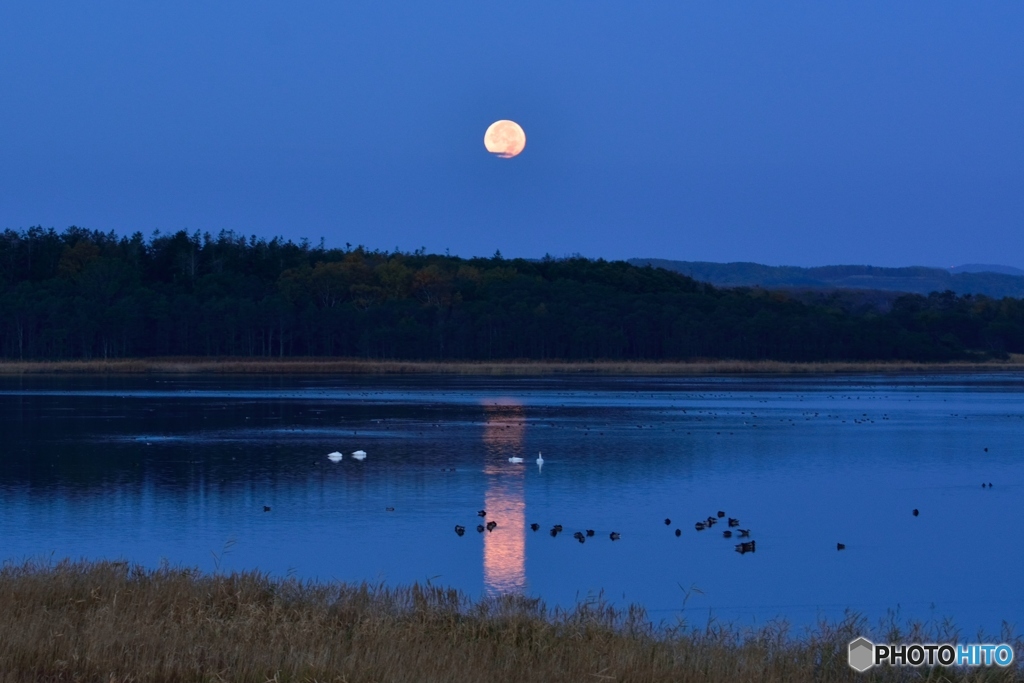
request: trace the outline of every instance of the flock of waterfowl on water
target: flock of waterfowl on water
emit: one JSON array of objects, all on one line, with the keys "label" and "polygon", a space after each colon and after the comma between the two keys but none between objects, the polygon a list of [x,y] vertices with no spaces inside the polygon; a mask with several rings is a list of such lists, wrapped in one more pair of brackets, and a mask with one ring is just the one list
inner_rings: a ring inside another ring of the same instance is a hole
[{"label": "flock of waterfowl on water", "polygon": [[[508,458],[508,462],[514,464],[524,464],[524,458],[517,456],[513,456]],[[536,461],[535,461],[538,467],[538,469],[542,469],[545,461],[541,453],[539,451]]]},{"label": "flock of waterfowl on water", "polygon": [[[703,520],[697,521],[694,526],[698,532],[711,528],[722,519],[726,519],[728,529],[722,531],[723,538],[731,539],[734,535],[738,538],[749,538],[751,533],[750,529],[739,529],[740,522],[739,519],[730,517],[726,518],[726,512],[719,510],[715,516],[709,516]],[[741,554],[756,551],[756,540],[750,540],[741,542],[735,546],[735,550]],[[676,537],[681,536],[681,529],[677,528],[675,532]],[[666,526],[671,526],[671,520],[666,517],[665,522]],[[736,527],[735,533],[731,530]]]},{"label": "flock of waterfowl on water", "polygon": [[[587,529],[584,531],[577,531],[572,535],[580,544],[585,543],[586,539],[596,536],[596,531],[592,529]],[[484,524],[477,524],[476,529],[477,533],[492,532],[498,527],[497,521],[491,520]],[[557,537],[563,530],[562,524],[554,524],[549,533],[553,537]],[[457,524],[454,528],[456,534],[461,537],[466,533],[466,526]],[[620,540],[620,532],[612,531],[609,535],[610,540],[615,541]],[[539,523],[532,523],[529,526],[533,532],[539,531],[540,527]],[[487,510],[479,510],[476,515],[482,518],[486,518],[487,514]]]},{"label": "flock of waterfowl on water", "polygon": [[[719,510],[716,515],[710,515],[705,519],[700,520],[694,523],[695,530],[699,532],[709,529],[724,519],[728,528],[722,531],[722,536],[727,539],[736,538],[750,538],[752,530],[739,528],[740,522],[739,518],[727,517],[725,511]],[[756,552],[756,540],[752,539],[735,544],[735,551],[741,555]],[[595,537],[596,531],[590,528],[583,531],[575,531],[572,536],[580,543],[585,543],[587,538]],[[494,531],[498,525],[492,520],[485,525],[479,523],[476,528],[479,533]],[[551,537],[557,537],[563,530],[563,525],[555,524],[549,531]],[[463,525],[455,525],[455,533],[460,537],[464,535],[466,530]],[[613,531],[609,535],[611,541],[619,540],[621,536],[619,532]],[[540,525],[535,522],[528,526],[534,533],[540,529]],[[840,542],[836,544],[837,550],[841,551],[846,549],[846,545]],[[487,516],[486,510],[478,510],[477,515],[482,518]],[[674,532],[675,537],[681,537],[683,531],[677,527]],[[665,518],[663,523],[667,526],[672,526],[672,518]],[[916,508],[912,510],[912,515],[917,518],[920,514],[920,510]],[[992,488],[992,483],[982,483],[982,488]]]},{"label": "flock of waterfowl on water", "polygon": [[[360,461],[366,460],[367,455],[366,451],[361,450],[356,450],[350,454],[350,458]],[[335,451],[327,455],[328,459],[335,463],[340,462],[344,456],[340,451]]]},{"label": "flock of waterfowl on water", "polygon": [[[739,528],[740,520],[732,517],[727,517],[725,511],[719,510],[716,515],[710,515],[705,519],[695,522],[694,527],[698,532],[710,529],[721,520],[725,520],[728,528],[722,531],[722,536],[727,539],[736,538],[750,538],[751,530]],[[741,555],[756,552],[756,540],[752,539],[735,544],[735,551]],[[596,535],[596,531],[592,529],[574,532],[573,537],[582,544]],[[497,521],[491,520],[484,524],[477,524],[476,529],[477,533],[492,532],[498,527]],[[563,526],[555,523],[549,532],[551,537],[557,537],[563,530]],[[461,537],[467,532],[465,526],[456,524],[455,533]],[[613,542],[622,538],[619,532],[613,531],[608,535]],[[528,526],[534,533],[540,529],[540,524],[534,522]],[[487,515],[486,510],[479,510],[476,515],[484,519]],[[846,550],[846,545],[840,542],[836,544],[838,551]],[[683,531],[677,527],[674,532],[675,537],[681,537]],[[672,526],[672,518],[665,518],[663,523],[667,526]],[[919,517],[920,511],[916,508],[912,510],[913,517]],[[990,483],[982,487],[992,487]]]},{"label": "flock of waterfowl on water", "polygon": [[[700,532],[711,528],[721,520],[726,519],[727,529],[722,531],[723,538],[750,538],[751,530],[738,528],[740,523],[739,518],[727,517],[725,511],[719,510],[716,515],[711,515],[694,523],[695,531]],[[736,552],[742,554],[756,552],[756,540],[751,539],[734,545]],[[585,543],[587,538],[595,537],[596,531],[592,529],[574,532],[573,537],[581,544]],[[477,533],[492,532],[498,527],[497,521],[491,520],[484,524],[476,524]],[[344,457],[341,452],[335,451],[326,456],[334,463],[340,462]],[[351,458],[361,461],[366,459],[367,453],[361,449],[350,454]],[[562,524],[556,524],[548,531],[551,537],[557,537],[563,530]],[[456,534],[461,537],[466,533],[466,526],[456,524],[454,528]],[[507,459],[511,464],[523,464],[524,458],[512,456]],[[619,532],[611,531],[609,535],[610,540],[617,541],[622,537]],[[538,453],[536,461],[538,468],[543,468],[544,461],[542,453]],[[530,529],[535,533],[541,526],[537,523],[530,523]],[[836,544],[838,551],[846,550],[846,545],[840,542]],[[479,510],[476,515],[484,519],[487,514],[485,510]],[[674,532],[676,537],[681,537],[683,531],[677,527]],[[993,484],[982,482],[981,488],[992,488]],[[912,510],[913,517],[919,517],[920,511],[916,508]],[[666,526],[671,526],[672,522],[670,518],[665,518],[664,522]],[[271,507],[263,505],[264,512],[271,512]],[[390,512],[394,511],[393,506],[385,509]],[[983,450],[988,451],[987,447]]]},{"label": "flock of waterfowl on water", "polygon": [[[723,538],[750,538],[751,529],[739,529],[740,520],[730,517],[725,522],[730,529],[723,530]],[[706,519],[696,522],[695,529],[701,531],[712,527],[720,520],[726,518],[726,512],[718,511],[716,516],[710,516]],[[737,553],[743,554],[756,551],[756,540],[742,541],[734,547]],[[594,537],[597,532],[593,529],[587,529],[574,532],[572,536],[581,544],[585,543],[588,538]],[[498,527],[497,521],[491,520],[484,524],[477,524],[476,529],[477,533],[492,532]],[[554,524],[548,533],[553,539],[563,532],[564,527],[560,524]],[[456,524],[454,528],[455,533],[461,537],[467,532],[464,525]],[[609,540],[616,541],[621,538],[621,533],[612,530],[609,534]],[[540,528],[540,524],[535,522],[528,525],[532,532],[537,532]],[[486,518],[488,511],[482,509],[476,513],[479,518]],[[675,537],[681,537],[682,531],[678,527],[675,531]],[[667,517],[664,521],[666,526],[671,526],[671,519]],[[734,533],[731,528],[737,528]]]}]

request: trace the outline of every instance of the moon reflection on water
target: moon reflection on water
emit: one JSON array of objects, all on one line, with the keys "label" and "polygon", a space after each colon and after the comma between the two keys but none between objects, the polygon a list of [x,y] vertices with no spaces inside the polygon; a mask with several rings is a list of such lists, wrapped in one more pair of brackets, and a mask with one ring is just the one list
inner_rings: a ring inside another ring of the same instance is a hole
[{"label": "moon reflection on water", "polygon": [[491,399],[484,403],[485,419],[483,438],[485,453],[484,471],[487,481],[484,505],[489,519],[499,524],[495,532],[485,532],[483,555],[484,588],[489,595],[524,592],[526,585],[526,507],[524,489],[525,466],[508,464],[508,457],[521,454],[526,426],[526,418],[523,406],[513,399]]}]

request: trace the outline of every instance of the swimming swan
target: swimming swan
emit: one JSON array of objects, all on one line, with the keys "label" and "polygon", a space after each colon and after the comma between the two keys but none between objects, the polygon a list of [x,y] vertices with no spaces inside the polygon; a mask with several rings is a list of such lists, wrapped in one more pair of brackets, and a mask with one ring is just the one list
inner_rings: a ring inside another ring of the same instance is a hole
[{"label": "swimming swan", "polygon": [[336,451],[331,453],[326,457],[333,462],[338,462],[342,460],[344,454]]},{"label": "swimming swan", "polygon": [[513,456],[508,458],[508,462],[515,464],[520,464],[524,462],[524,458],[520,457]]},{"label": "swimming swan", "polygon": [[364,460],[367,456],[366,452],[362,450],[357,450],[351,454],[351,457],[355,459],[360,461]]}]

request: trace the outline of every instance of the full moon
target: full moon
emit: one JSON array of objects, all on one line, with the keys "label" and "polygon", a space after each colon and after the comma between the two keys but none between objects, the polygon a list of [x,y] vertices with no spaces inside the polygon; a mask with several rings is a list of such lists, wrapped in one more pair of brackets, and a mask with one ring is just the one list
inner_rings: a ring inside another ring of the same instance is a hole
[{"label": "full moon", "polygon": [[484,136],[484,143],[487,151],[501,158],[511,158],[521,153],[525,147],[526,141],[525,131],[516,122],[509,120],[500,120],[491,124],[487,129]]}]

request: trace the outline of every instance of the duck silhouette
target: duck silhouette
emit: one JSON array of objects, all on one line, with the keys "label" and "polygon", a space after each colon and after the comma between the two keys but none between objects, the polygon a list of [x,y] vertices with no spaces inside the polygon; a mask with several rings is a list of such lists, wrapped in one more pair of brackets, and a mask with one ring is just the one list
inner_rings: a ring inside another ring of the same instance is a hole
[{"label": "duck silhouette", "polygon": [[578,531],[573,534],[573,537],[577,539],[580,543],[584,543],[585,541],[585,535],[581,532]]},{"label": "duck silhouette", "polygon": [[482,517],[486,517],[486,510],[480,510],[477,512],[477,516]]},{"label": "duck silhouette", "polygon": [[719,510],[717,513],[717,517],[720,518],[724,518],[726,515],[727,514],[723,511]]},{"label": "duck silhouette", "polygon": [[616,541],[620,539],[620,535],[618,532],[612,531],[609,536],[612,541]]},{"label": "duck silhouette", "polygon": [[465,527],[461,525],[455,525],[455,533],[460,537],[464,535],[465,531]]},{"label": "duck silhouette", "polygon": [[531,530],[535,532],[538,530],[540,525],[537,523],[532,523],[530,526]]},{"label": "duck silhouette", "polygon": [[486,527],[487,531],[491,532],[492,531],[497,527],[497,523],[496,522],[492,520],[487,523]]},{"label": "duck silhouette", "polygon": [[271,511],[271,507],[266,505],[263,506],[263,511],[265,512],[269,512]]},{"label": "duck silhouette", "polygon": [[733,534],[732,533],[732,532],[728,530],[724,530],[723,533],[723,537],[727,538],[731,538]]},{"label": "duck silhouette", "polygon": [[840,551],[844,550],[846,548],[845,544],[841,543],[837,543],[837,550]]},{"label": "duck silhouette", "polygon": [[703,522],[696,522],[695,525],[695,529],[698,531],[704,530],[706,528],[706,524]]},{"label": "duck silhouette", "polygon": [[738,537],[742,537],[741,538],[750,536],[750,530],[748,529],[738,529]]},{"label": "duck silhouette", "polygon": [[674,533],[676,537],[680,537],[682,532],[681,531],[681,530],[677,528]]},{"label": "duck silhouette", "polygon": [[732,528],[733,527],[738,527],[738,526],[740,522],[738,519],[734,518],[729,518],[728,521],[728,526]]},{"label": "duck silhouette", "polygon": [[593,537],[595,535],[595,531],[592,529],[587,529],[586,532],[586,536],[591,537]]},{"label": "duck silhouette", "polygon": [[553,526],[553,529],[558,532],[559,532],[563,531],[563,527],[561,524],[557,524]]},{"label": "duck silhouette", "polygon": [[664,522],[666,526],[671,525],[671,519],[667,518],[664,521]]},{"label": "duck silhouette", "polygon": [[913,516],[917,517],[918,515],[919,517],[919,511],[918,509],[914,509],[912,512]]},{"label": "duck silhouette", "polygon": [[484,525],[480,524],[479,523],[476,527],[476,529],[478,533],[482,533],[485,529]]}]

